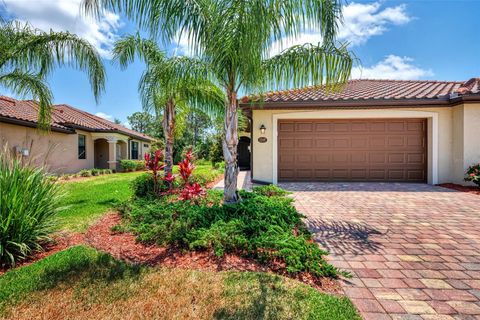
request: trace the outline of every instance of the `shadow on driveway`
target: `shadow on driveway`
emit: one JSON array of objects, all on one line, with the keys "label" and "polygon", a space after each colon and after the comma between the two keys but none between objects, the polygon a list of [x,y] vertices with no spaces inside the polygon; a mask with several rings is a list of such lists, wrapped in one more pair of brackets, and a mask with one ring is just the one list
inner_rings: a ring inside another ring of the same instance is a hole
[{"label": "shadow on driveway", "polygon": [[334,255],[347,254],[351,254],[355,255],[369,253],[373,253],[377,252],[382,248],[382,244],[370,238],[373,235],[382,235],[383,233],[365,224],[342,221],[335,221],[309,218],[307,222],[307,226],[314,234],[314,240],[322,246],[327,251]]}]

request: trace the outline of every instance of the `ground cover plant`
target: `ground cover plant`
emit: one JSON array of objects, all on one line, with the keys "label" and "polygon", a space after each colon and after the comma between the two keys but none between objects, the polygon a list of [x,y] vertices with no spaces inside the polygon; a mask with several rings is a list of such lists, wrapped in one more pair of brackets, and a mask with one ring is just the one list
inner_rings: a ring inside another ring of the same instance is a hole
[{"label": "ground cover plant", "polygon": [[255,188],[252,192],[241,191],[242,202],[226,205],[222,204],[222,191],[209,190],[204,198],[198,199],[195,203],[179,200],[176,195],[158,197],[152,196],[138,196],[123,207],[122,214],[126,221],[126,228],[135,233],[140,241],[148,243],[155,243],[162,246],[170,246],[184,250],[212,250],[219,257],[229,252],[256,259],[261,262],[283,269],[292,274],[307,272],[315,276],[323,276],[336,277],[340,272],[321,257],[327,254],[311,240],[311,234],[305,227],[302,221],[302,215],[294,208],[291,198],[286,197],[283,190],[276,187],[267,186]]},{"label": "ground cover plant", "polygon": [[356,320],[361,319],[348,299],[324,294],[300,282],[272,274],[249,272],[212,272],[169,268],[132,266],[116,260],[110,256],[85,246],[76,246],[55,254],[33,264],[19,269],[12,270],[0,277],[0,319],[123,319],[138,318],[141,314],[144,318],[153,319],[167,318],[176,319],[307,319]]},{"label": "ground cover plant", "polygon": [[53,181],[47,178],[47,174],[40,168],[32,168],[10,154],[9,150],[5,148],[0,154],[0,267],[13,265],[17,262],[26,258],[33,252],[42,249],[42,245],[51,240],[50,235],[56,228],[56,219],[59,203],[59,190]]},{"label": "ground cover plant", "polygon": [[473,182],[475,184],[479,187],[480,187],[480,164],[470,166],[467,170],[466,173],[465,181]]}]

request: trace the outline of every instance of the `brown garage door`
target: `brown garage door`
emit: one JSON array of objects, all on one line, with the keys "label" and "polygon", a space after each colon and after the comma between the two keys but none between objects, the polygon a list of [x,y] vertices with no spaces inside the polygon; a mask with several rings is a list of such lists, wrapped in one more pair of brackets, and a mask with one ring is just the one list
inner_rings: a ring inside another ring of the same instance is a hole
[{"label": "brown garage door", "polygon": [[427,177],[426,119],[397,119],[301,120],[278,120],[278,181],[380,181],[425,182]]}]

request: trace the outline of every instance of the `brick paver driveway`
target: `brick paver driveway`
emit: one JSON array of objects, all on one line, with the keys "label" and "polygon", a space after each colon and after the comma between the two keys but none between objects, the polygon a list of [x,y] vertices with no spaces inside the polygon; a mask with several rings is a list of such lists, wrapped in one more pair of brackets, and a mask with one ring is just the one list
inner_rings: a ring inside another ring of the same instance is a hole
[{"label": "brick paver driveway", "polygon": [[366,319],[480,319],[480,196],[457,192],[447,189],[421,184],[341,183],[293,183],[280,185],[294,192],[296,208],[307,216],[307,223],[315,235],[315,239],[332,254],[329,259],[334,265],[352,272],[353,278],[343,283],[345,292],[352,300]]}]

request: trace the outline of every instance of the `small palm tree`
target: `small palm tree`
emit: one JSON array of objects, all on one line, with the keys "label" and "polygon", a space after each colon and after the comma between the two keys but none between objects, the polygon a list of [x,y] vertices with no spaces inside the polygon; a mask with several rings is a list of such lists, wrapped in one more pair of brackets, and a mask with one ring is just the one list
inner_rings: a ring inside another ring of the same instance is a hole
[{"label": "small palm tree", "polygon": [[66,32],[44,32],[34,28],[30,25],[17,22],[0,21],[0,85],[21,96],[32,96],[34,100],[39,101],[39,128],[48,129],[50,125],[52,94],[46,82],[46,78],[55,67],[62,65],[70,66],[87,72],[95,97],[97,101],[104,88],[105,76],[104,68],[100,58],[94,47],[86,41],[73,34]]},{"label": "small palm tree", "polygon": [[217,116],[223,112],[224,95],[222,91],[207,78],[203,64],[199,59],[186,57],[168,57],[153,40],[142,39],[138,34],[125,37],[116,42],[113,51],[114,60],[118,61],[121,67],[125,68],[134,61],[136,55],[147,65],[139,83],[139,89],[142,99],[142,104],[146,110],[155,110],[157,114],[163,113],[162,125],[165,139],[165,175],[171,174],[173,167],[173,151],[176,115],[177,108],[183,110],[196,108],[212,116]]},{"label": "small palm tree", "polygon": [[[222,87],[226,96],[225,105],[223,150],[225,162],[225,178],[224,199],[225,203],[238,201],[237,184],[238,167],[237,162],[238,92],[253,93],[268,89],[283,89],[302,86],[309,84],[323,84],[330,88],[346,82],[350,75],[353,59],[345,45],[336,46],[335,39],[341,15],[341,0],[205,0],[197,1],[175,0],[84,0],[83,6],[84,10],[98,15],[104,9],[120,12],[136,22],[138,26],[167,41],[175,40],[179,35],[187,37],[196,54],[204,58],[208,66],[212,79]],[[304,30],[319,30],[319,44],[308,44],[301,46],[294,46],[273,57],[269,56],[271,50],[277,42],[284,43],[286,38],[299,36]]]}]

